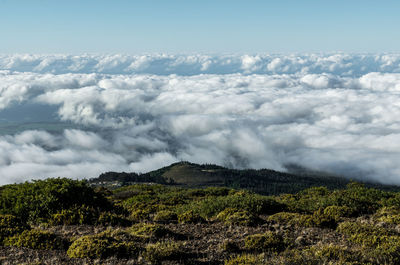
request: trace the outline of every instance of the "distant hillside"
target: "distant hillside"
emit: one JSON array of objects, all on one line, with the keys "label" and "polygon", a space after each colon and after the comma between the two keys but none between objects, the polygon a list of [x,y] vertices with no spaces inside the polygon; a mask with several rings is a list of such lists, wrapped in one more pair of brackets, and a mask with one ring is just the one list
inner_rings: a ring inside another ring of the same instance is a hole
[{"label": "distant hillside", "polygon": [[[90,180],[93,185],[116,186],[122,186],[129,185],[133,183],[153,183],[175,185],[191,187],[223,186],[234,188],[248,189],[261,194],[270,195],[275,195],[283,193],[294,193],[310,187],[319,186],[325,186],[330,189],[343,189],[351,180],[341,177],[332,176],[321,173],[302,171],[297,171],[296,174],[280,172],[267,169],[253,170],[255,169],[246,169],[242,170],[225,168],[217,165],[205,164],[201,165],[188,162],[179,162],[150,172],[141,174],[135,173],[129,173],[107,172],[102,174],[98,177]],[[400,191],[400,186],[395,186],[383,185],[375,183],[363,183],[367,186],[385,190]]]}]

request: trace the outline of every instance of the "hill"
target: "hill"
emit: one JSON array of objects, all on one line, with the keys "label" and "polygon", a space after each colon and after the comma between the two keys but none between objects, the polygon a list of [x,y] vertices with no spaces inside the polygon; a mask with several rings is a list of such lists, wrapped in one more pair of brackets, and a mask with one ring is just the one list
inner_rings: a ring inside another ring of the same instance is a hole
[{"label": "hill", "polygon": [[[174,185],[189,187],[196,187],[221,186],[233,188],[247,189],[265,195],[276,195],[284,193],[294,193],[312,187],[324,186],[330,189],[343,189],[352,180],[341,177],[329,175],[322,172],[313,172],[298,168],[291,167],[296,173],[287,173],[266,169],[261,169],[257,170],[251,169],[231,169],[216,165],[208,164],[198,164],[187,162],[179,162],[153,171],[141,174],[136,173],[116,172],[107,172],[102,174],[98,177],[90,180],[93,185],[98,185],[110,187],[115,186],[124,186],[136,183],[152,183]],[[386,190],[399,191],[400,187],[374,183],[364,182],[365,186]]]}]

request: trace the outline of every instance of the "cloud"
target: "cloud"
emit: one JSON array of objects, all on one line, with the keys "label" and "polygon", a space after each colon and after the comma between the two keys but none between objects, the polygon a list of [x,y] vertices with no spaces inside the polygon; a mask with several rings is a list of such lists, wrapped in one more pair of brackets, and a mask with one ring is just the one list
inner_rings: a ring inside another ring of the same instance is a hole
[{"label": "cloud", "polygon": [[[61,56],[17,55],[0,57],[0,92],[0,119],[8,121],[0,127],[8,129],[0,137],[0,184],[30,179],[55,176],[81,177],[95,177],[105,171],[147,171],[181,160],[203,163],[213,163],[239,168],[268,168],[285,171],[287,164],[297,164],[308,168],[356,178],[372,179],[385,183],[400,183],[398,160],[400,156],[400,126],[398,119],[400,112],[400,70],[400,55],[350,55],[340,54],[318,55],[301,55],[208,56],[204,55],[177,56],[165,55],[142,56],[106,55]],[[62,126],[55,130],[53,125],[36,125],[35,130],[11,124],[13,113],[19,112],[19,123],[38,122],[38,116],[28,115],[38,111],[50,113]]]},{"label": "cloud", "polygon": [[372,72],[400,73],[400,54],[331,54],[290,54],[284,55],[278,54],[236,55],[171,55],[163,54],[141,55],[123,55],[119,54],[109,55],[29,55],[25,54],[15,55],[0,55],[0,69],[21,72],[50,73],[55,74],[78,73],[124,74],[185,75],[214,74],[233,74],[237,73],[248,74],[319,74],[326,73],[343,76],[360,76]]}]

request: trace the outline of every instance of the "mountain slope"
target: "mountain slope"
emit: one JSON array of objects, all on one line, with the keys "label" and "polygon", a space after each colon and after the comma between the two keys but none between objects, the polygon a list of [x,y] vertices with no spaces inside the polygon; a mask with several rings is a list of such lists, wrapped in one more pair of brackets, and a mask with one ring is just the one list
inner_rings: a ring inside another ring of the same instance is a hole
[{"label": "mountain slope", "polygon": [[[322,173],[318,174],[314,172],[308,173],[307,171],[297,174],[285,173],[267,169],[261,169],[257,170],[251,169],[245,169],[243,170],[226,168],[216,165],[205,164],[201,165],[188,162],[179,162],[144,174],[109,172],[101,174],[98,178],[89,180],[94,185],[107,185],[112,183],[119,186],[135,183],[153,183],[177,185],[191,187],[222,186],[237,188],[248,189],[261,194],[274,195],[284,193],[294,193],[310,187],[319,186],[325,186],[331,189],[339,189],[344,188],[351,180],[341,177],[327,175]],[[383,185],[375,183],[365,183],[366,186],[387,190],[400,190],[400,187],[396,186]]]}]

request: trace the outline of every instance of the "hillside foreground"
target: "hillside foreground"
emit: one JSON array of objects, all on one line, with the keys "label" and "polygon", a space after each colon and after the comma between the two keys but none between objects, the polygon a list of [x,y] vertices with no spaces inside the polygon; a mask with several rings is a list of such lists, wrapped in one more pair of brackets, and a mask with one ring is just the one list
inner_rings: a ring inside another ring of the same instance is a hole
[{"label": "hillside foreground", "polygon": [[111,190],[103,187],[92,187],[85,181],[58,178],[8,185],[0,187],[0,263],[5,264],[224,264],[228,265],[241,264],[400,264],[400,193],[365,187],[360,183],[350,182],[346,188],[333,190],[323,187],[312,187],[293,194],[266,196],[247,191],[223,187],[191,188],[157,184],[135,184]]}]

